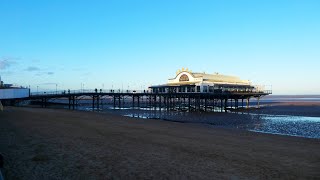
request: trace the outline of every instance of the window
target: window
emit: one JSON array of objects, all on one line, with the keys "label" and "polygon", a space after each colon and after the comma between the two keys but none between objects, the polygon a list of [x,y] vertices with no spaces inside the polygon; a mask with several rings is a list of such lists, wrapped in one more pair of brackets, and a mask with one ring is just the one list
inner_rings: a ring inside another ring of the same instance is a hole
[{"label": "window", "polygon": [[209,86],[209,92],[213,92],[214,90],[213,91],[213,86]]},{"label": "window", "polygon": [[184,74],[180,77],[179,81],[181,82],[182,81],[189,81],[189,79],[187,75],[185,74]]},{"label": "window", "polygon": [[207,86],[203,86],[203,92],[207,92]]}]

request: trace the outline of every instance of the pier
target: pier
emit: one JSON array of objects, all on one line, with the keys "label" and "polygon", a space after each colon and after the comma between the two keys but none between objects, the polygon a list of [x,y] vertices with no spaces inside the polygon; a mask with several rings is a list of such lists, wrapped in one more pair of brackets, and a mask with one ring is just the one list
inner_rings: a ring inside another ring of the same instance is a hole
[{"label": "pier", "polygon": [[92,111],[99,110],[106,104],[102,101],[108,99],[109,104],[115,109],[128,108],[150,108],[162,110],[162,109],[169,110],[192,111],[213,111],[218,108],[221,112],[229,109],[249,108],[250,99],[255,98],[257,99],[257,107],[260,108],[260,98],[266,95],[272,94],[272,90],[258,91],[225,91],[208,93],[196,92],[154,92],[147,90],[136,91],[128,90],[115,92],[115,90],[101,90],[94,89],[92,90],[57,91],[51,92],[31,93],[29,97],[7,100],[6,104],[14,105],[26,101],[30,101],[35,102],[43,108],[47,107],[52,104],[52,100],[57,100],[62,99],[67,103],[62,103],[70,109],[74,110],[81,104],[81,100],[86,100],[86,104],[90,104]]},{"label": "pier", "polygon": [[[265,90],[265,86],[255,86],[248,80],[243,80],[238,77],[216,73],[208,74],[204,72],[200,73],[193,72],[190,70],[182,68],[177,71],[175,77],[168,79],[167,84],[153,85],[146,90],[135,91],[135,90],[108,89],[74,90],[55,91],[49,92],[31,93],[29,88],[24,92],[29,92],[28,96],[25,95],[18,98],[13,98],[4,100],[5,104],[15,105],[25,101],[29,101],[42,107],[46,107],[53,104],[67,105],[68,109],[76,109],[85,101],[86,106],[93,111],[103,109],[104,104],[114,109],[133,108],[144,108],[164,110],[193,111],[218,111],[225,112],[229,109],[249,108],[251,98],[257,98],[257,108],[260,108],[260,98],[267,95],[272,94],[272,90]],[[59,100],[59,102],[54,101]]]}]

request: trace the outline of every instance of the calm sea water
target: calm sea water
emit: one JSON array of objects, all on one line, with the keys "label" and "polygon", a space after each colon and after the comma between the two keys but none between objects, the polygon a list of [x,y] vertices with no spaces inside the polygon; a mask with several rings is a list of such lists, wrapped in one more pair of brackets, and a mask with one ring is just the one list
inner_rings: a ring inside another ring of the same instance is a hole
[{"label": "calm sea water", "polygon": [[[320,117],[297,116],[289,115],[280,115],[262,114],[255,111],[218,113],[216,112],[191,112],[171,111],[167,111],[164,109],[153,109],[146,108],[134,109],[130,108],[131,102],[127,103],[127,108],[117,109],[113,109],[112,105],[106,105],[101,108],[100,111],[105,111],[130,117],[136,117],[150,119],[158,119],[186,123],[201,123],[219,127],[235,128],[264,133],[278,134],[320,139]],[[267,96],[261,100],[261,104],[266,104],[278,102],[320,102],[320,95],[318,96]],[[83,100],[84,105],[77,108],[80,110],[92,111],[90,104],[92,100]],[[250,105],[255,106],[257,102],[253,98]],[[107,100],[111,102],[111,100]]]}]

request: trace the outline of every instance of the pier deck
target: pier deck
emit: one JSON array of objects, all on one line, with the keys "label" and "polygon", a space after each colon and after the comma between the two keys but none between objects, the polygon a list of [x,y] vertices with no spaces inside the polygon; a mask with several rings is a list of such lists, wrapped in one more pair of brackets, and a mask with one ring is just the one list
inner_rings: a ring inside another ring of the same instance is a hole
[{"label": "pier deck", "polygon": [[[116,92],[113,90],[104,91],[95,89],[96,90],[61,91],[37,93],[30,94],[29,97],[17,99],[11,99],[10,102],[12,105],[18,102],[29,100],[39,102],[42,107],[47,107],[51,99],[57,99],[61,98],[68,99],[68,103],[69,109],[75,109],[78,104],[78,100],[84,98],[91,99],[92,110],[98,109],[101,107],[103,98],[113,98],[113,108],[120,108],[124,107],[124,99],[130,99],[133,108],[134,107],[140,108],[142,100],[147,107],[154,108],[179,109],[177,110],[185,109],[192,111],[206,111],[210,108],[218,107],[222,110],[226,110],[230,106],[235,109],[241,107],[249,107],[250,98],[257,98],[259,108],[259,101],[261,97],[272,94],[272,91],[229,91],[210,93],[188,92],[165,93],[142,91],[133,91],[129,90]],[[246,105],[243,104],[245,100]]]}]

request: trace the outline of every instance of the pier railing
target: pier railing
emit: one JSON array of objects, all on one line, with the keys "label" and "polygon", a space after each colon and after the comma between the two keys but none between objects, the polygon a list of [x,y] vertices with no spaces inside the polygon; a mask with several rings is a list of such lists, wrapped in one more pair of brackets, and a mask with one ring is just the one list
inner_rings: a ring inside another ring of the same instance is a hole
[{"label": "pier railing", "polygon": [[53,95],[70,94],[77,94],[94,93],[151,93],[151,91],[149,90],[128,90],[110,89],[81,89],[79,90],[65,90],[51,91],[47,91],[31,92],[30,95],[33,96],[42,95],[40,96],[47,95]]},{"label": "pier railing", "polygon": [[204,94],[202,93],[215,94],[226,94],[231,93],[229,94],[236,93],[234,94],[249,93],[253,93],[268,94],[272,94],[272,90],[252,90],[248,91],[238,90],[224,90],[217,92],[155,92],[148,90],[131,90],[111,89],[81,89],[79,90],[66,90],[52,91],[48,91],[34,92],[30,93],[30,96],[58,95],[77,94],[86,94],[98,93],[96,94],[106,93],[111,94],[109,93],[126,94],[165,94],[184,93],[190,93],[195,94],[199,93]]}]

